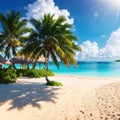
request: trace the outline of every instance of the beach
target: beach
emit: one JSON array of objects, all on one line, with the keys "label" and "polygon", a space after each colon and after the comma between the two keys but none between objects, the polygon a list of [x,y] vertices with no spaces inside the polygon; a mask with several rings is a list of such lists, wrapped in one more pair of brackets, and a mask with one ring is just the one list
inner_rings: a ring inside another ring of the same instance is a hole
[{"label": "beach", "polygon": [[57,81],[62,82],[64,86],[61,87],[45,86],[45,82],[46,82],[44,78],[28,78],[22,77],[17,80],[17,83],[13,84],[5,85],[1,84],[0,87],[0,106],[1,120],[56,120],[119,120],[120,116],[120,78],[97,78],[84,77],[65,75],[56,75],[53,77],[49,77],[50,80],[54,80]]}]

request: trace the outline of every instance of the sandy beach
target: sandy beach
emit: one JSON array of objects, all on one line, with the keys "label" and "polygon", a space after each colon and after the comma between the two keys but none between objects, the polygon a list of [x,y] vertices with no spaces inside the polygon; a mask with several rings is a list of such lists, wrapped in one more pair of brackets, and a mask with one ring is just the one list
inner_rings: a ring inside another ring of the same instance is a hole
[{"label": "sandy beach", "polygon": [[61,75],[57,75],[53,77],[48,77],[51,79],[49,80],[54,80],[62,82],[64,86],[62,87],[52,87],[50,86],[48,87],[44,85],[45,81],[44,77],[39,79],[23,78],[19,78],[17,83],[13,84],[5,85],[0,85],[0,120],[119,120],[120,116],[120,79],[118,78],[95,78],[81,77],[69,76]]}]

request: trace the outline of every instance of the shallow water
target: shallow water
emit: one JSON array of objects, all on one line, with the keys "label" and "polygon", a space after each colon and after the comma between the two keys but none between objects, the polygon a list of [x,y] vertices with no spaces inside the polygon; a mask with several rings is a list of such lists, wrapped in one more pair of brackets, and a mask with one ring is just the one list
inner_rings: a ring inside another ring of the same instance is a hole
[{"label": "shallow water", "polygon": [[114,62],[78,62],[78,66],[76,67],[75,68],[72,64],[70,67],[71,68],[68,68],[61,63],[60,62],[60,67],[58,70],[53,63],[49,63],[51,64],[49,65],[51,70],[52,70],[56,73],[63,74],[67,74],[81,76],[99,77],[120,77],[120,63]]},{"label": "shallow water", "polygon": [[[76,67],[75,67],[72,65],[70,65],[70,68],[66,67],[64,64],[60,63],[58,64],[60,65],[59,70],[52,61],[51,63],[50,61],[49,65],[49,69],[56,73],[57,74],[63,74],[72,75],[81,76],[96,77],[120,77],[120,62],[78,62],[78,66]],[[36,67],[37,69],[41,68],[45,68],[45,65],[43,64],[39,65],[38,63]],[[16,68],[20,68],[20,65],[19,64],[15,65],[18,67]]]}]

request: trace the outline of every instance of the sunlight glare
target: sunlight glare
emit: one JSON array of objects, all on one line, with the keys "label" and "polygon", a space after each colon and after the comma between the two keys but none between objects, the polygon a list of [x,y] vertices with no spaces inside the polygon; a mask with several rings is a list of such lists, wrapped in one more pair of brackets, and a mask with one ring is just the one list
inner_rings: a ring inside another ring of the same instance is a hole
[{"label": "sunlight glare", "polygon": [[117,21],[120,15],[120,0],[105,0],[103,1],[108,7],[109,8],[111,9],[109,10],[116,12],[116,17],[115,18],[116,20],[114,21]]},{"label": "sunlight glare", "polygon": [[120,6],[120,0],[106,0],[107,4],[111,6],[112,7],[116,8],[117,10]]}]

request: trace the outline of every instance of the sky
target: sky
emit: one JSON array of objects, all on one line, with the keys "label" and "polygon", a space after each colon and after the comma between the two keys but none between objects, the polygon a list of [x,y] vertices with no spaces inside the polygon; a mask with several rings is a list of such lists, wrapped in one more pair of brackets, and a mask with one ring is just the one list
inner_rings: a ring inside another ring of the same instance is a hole
[{"label": "sky", "polygon": [[13,10],[17,10],[21,11],[22,15],[22,17],[26,17],[29,18],[33,17],[37,19],[41,18],[44,14],[50,13],[53,14],[55,13],[57,17],[63,14],[66,18],[68,23],[73,24],[74,28],[73,30],[74,34],[78,37],[78,42],[77,44],[82,48],[82,52],[81,53],[77,52],[76,60],[81,61],[113,61],[117,59],[120,59],[120,0],[10,0],[6,2],[6,0],[1,0],[0,3],[0,12],[4,14],[8,11]]}]

